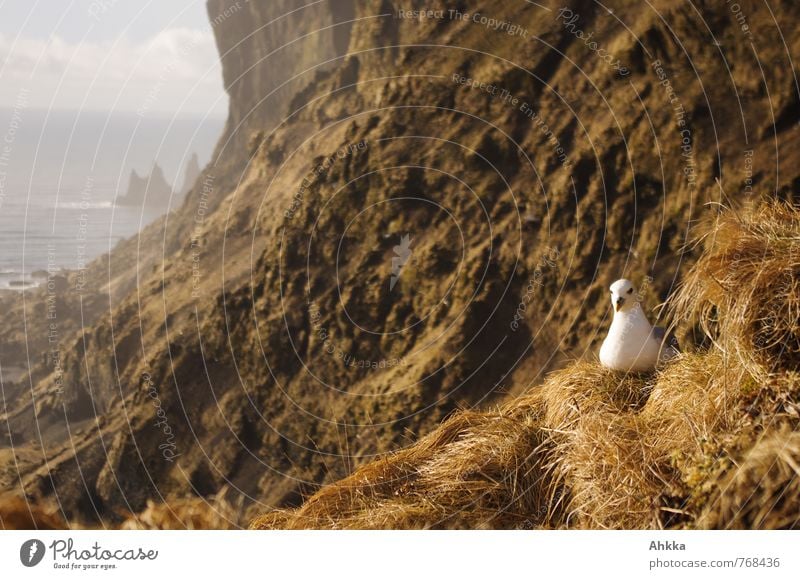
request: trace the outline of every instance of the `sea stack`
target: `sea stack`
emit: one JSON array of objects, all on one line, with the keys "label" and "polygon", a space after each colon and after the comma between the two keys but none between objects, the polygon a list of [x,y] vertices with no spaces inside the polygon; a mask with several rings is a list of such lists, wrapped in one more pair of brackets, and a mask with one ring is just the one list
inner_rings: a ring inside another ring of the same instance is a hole
[{"label": "sea stack", "polygon": [[201,174],[201,170],[197,153],[193,153],[185,168],[183,184],[180,193],[180,197],[183,198],[192,188]]},{"label": "sea stack", "polygon": [[118,198],[117,204],[123,206],[137,206],[149,209],[164,209],[169,206],[172,189],[165,177],[161,167],[156,162],[149,176],[139,176],[136,170],[132,170],[126,195]]}]

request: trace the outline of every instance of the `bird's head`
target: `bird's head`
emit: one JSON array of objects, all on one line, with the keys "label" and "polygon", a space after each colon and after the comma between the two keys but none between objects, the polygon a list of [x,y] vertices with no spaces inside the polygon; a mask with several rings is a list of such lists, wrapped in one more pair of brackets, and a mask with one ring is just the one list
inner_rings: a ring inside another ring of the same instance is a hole
[{"label": "bird's head", "polygon": [[628,311],[635,307],[637,303],[637,296],[635,287],[631,281],[626,279],[621,279],[614,282],[610,287],[611,301],[615,312],[621,312]]}]

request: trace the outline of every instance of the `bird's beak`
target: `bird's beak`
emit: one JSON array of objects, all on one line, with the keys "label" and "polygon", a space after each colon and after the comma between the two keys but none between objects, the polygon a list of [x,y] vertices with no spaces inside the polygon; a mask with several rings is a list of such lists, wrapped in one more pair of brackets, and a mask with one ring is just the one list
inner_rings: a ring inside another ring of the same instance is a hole
[{"label": "bird's beak", "polygon": [[625,299],[622,297],[618,297],[614,303],[614,308],[615,312],[618,312],[621,308],[624,303]]}]

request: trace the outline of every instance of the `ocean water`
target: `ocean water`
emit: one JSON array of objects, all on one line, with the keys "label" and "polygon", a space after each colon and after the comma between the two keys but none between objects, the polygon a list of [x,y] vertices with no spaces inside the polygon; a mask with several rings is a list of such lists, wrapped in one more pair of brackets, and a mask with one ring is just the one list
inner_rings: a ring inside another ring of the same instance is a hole
[{"label": "ocean water", "polygon": [[202,167],[210,158],[224,125],[224,119],[145,117],[124,113],[111,114],[64,111],[40,111],[19,107],[12,109],[0,109],[0,289],[22,289],[39,283],[43,270],[77,269],[109,250],[120,240],[131,236],[159,216],[160,212],[115,205],[115,198],[126,193],[131,169],[146,176],[157,161],[174,189],[182,190],[185,166],[193,153],[197,153]]}]

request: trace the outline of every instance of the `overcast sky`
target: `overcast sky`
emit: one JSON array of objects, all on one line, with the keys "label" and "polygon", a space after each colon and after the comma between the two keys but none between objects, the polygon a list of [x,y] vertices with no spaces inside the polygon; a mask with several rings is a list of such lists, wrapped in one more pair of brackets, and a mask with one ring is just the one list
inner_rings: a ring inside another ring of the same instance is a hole
[{"label": "overcast sky", "polygon": [[214,38],[209,24],[204,0],[0,0],[0,107],[11,108],[21,101],[30,108],[133,112],[143,115],[197,115],[226,116],[227,106]]}]

